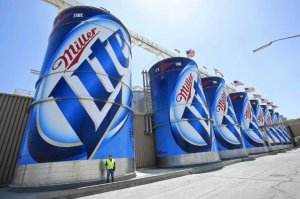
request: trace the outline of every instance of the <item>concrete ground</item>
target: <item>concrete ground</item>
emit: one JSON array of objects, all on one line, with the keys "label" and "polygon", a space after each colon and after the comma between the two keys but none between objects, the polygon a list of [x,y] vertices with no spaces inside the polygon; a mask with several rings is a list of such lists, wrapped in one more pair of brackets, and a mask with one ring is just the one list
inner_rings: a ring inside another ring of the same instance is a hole
[{"label": "concrete ground", "polygon": [[279,153],[275,155],[269,155],[258,158],[253,161],[243,162],[227,166],[219,170],[207,173],[195,174],[139,186],[83,197],[85,199],[112,198],[129,198],[133,199],[158,198],[170,199],[181,198],[187,198],[191,199],[196,198],[214,198],[231,199],[235,198],[252,199],[256,198],[271,199],[300,198],[300,148],[283,153]]},{"label": "concrete ground", "polygon": [[126,198],[203,198],[300,198],[300,194],[297,188],[300,190],[300,155],[300,148],[276,153],[267,153],[256,155],[249,157],[230,160],[204,165],[196,165],[192,167],[178,168],[169,168],[163,169],[159,168],[143,169],[137,171],[137,177],[127,180],[104,184],[98,184],[76,188],[53,191],[44,188],[38,192],[28,192],[19,193],[7,188],[0,188],[0,198],[11,199],[21,198],[32,199],[67,198],[107,198],[111,197]]}]

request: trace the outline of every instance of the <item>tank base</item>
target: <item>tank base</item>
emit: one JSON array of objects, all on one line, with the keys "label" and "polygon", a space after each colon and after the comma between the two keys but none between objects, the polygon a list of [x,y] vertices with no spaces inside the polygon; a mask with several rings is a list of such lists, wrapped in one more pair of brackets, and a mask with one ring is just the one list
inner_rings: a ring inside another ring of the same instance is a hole
[{"label": "tank base", "polygon": [[203,152],[201,153],[197,153],[187,154],[175,156],[162,157],[158,158],[158,166],[161,167],[167,167],[186,166],[200,164],[216,162],[220,161],[219,153],[217,152]]},{"label": "tank base", "polygon": [[269,142],[266,146],[266,147],[269,153],[270,152],[274,152],[279,149],[277,147],[276,145],[271,145]]},{"label": "tank base", "polygon": [[252,154],[256,154],[268,152],[267,147],[265,146],[263,147],[258,147],[250,148],[246,148],[246,150],[249,155]]},{"label": "tank base", "polygon": [[[23,188],[30,187],[53,186],[77,184],[81,183],[98,182],[106,180],[105,159],[101,160],[97,160],[91,160],[69,161],[62,162],[44,163],[16,166],[15,174],[11,185],[9,186],[16,188],[16,187]],[[132,176],[133,178],[135,174],[135,168],[134,159],[117,158],[113,160],[115,160],[116,164],[115,179],[128,175],[134,174]]]},{"label": "tank base", "polygon": [[247,151],[245,150],[247,149],[235,149],[233,150],[219,151],[219,155],[222,160],[226,159],[230,159],[242,157],[247,157],[248,155]]},{"label": "tank base", "polygon": [[273,147],[276,145],[272,146],[272,143],[274,143],[269,141],[272,140],[268,137],[267,138],[265,141],[266,146],[268,151],[271,152],[275,151],[276,149]]},{"label": "tank base", "polygon": [[283,145],[284,149],[288,149],[289,148],[288,144],[285,144]]},{"label": "tank base", "polygon": [[288,148],[293,148],[295,146],[292,144],[288,144],[288,146],[287,144]]},{"label": "tank base", "polygon": [[273,146],[271,145],[267,147],[270,152],[275,151],[273,152],[280,150],[277,148],[279,147],[275,145]]},{"label": "tank base", "polygon": [[279,150],[283,150],[284,149],[284,145],[276,145],[278,149]]},{"label": "tank base", "polygon": [[273,150],[270,146],[266,146],[268,152],[273,152]]}]

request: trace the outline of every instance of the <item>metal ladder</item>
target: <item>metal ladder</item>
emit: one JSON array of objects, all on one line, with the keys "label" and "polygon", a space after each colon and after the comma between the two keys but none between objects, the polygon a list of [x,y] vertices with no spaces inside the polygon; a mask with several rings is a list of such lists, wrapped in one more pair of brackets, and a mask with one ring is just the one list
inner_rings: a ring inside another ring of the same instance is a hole
[{"label": "metal ladder", "polygon": [[142,72],[143,80],[143,87],[145,102],[145,108],[146,112],[145,117],[145,134],[151,134],[152,132],[152,106],[151,93],[151,89],[150,82],[149,73],[147,70],[143,70]]}]

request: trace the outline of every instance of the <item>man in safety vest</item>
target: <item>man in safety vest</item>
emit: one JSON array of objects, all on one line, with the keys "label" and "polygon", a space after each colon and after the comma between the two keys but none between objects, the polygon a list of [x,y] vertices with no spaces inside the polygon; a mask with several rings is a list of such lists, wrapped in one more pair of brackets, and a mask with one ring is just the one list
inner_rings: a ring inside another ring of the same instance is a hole
[{"label": "man in safety vest", "polygon": [[106,164],[105,164],[107,171],[107,184],[109,181],[110,175],[112,179],[112,182],[114,182],[114,172],[116,167],[116,163],[115,162],[112,158],[112,154],[109,154],[109,158],[110,159],[106,160]]}]

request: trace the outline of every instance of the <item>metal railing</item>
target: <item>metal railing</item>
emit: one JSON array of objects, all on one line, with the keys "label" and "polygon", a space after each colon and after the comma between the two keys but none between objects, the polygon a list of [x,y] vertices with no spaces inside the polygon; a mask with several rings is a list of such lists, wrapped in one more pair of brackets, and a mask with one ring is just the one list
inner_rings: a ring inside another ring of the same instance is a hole
[{"label": "metal railing", "polygon": [[154,54],[157,56],[160,56],[164,58],[174,57],[179,56],[154,42],[149,39],[145,37],[140,35],[132,30],[129,30],[129,33],[131,37],[132,43]]},{"label": "metal railing", "polygon": [[84,5],[79,2],[75,0],[41,0],[52,5],[58,8],[60,11],[69,7],[75,6],[79,6]]},{"label": "metal railing", "polygon": [[34,93],[36,92],[22,89],[15,89],[14,91],[14,95],[17,95],[30,97],[34,97]]}]

